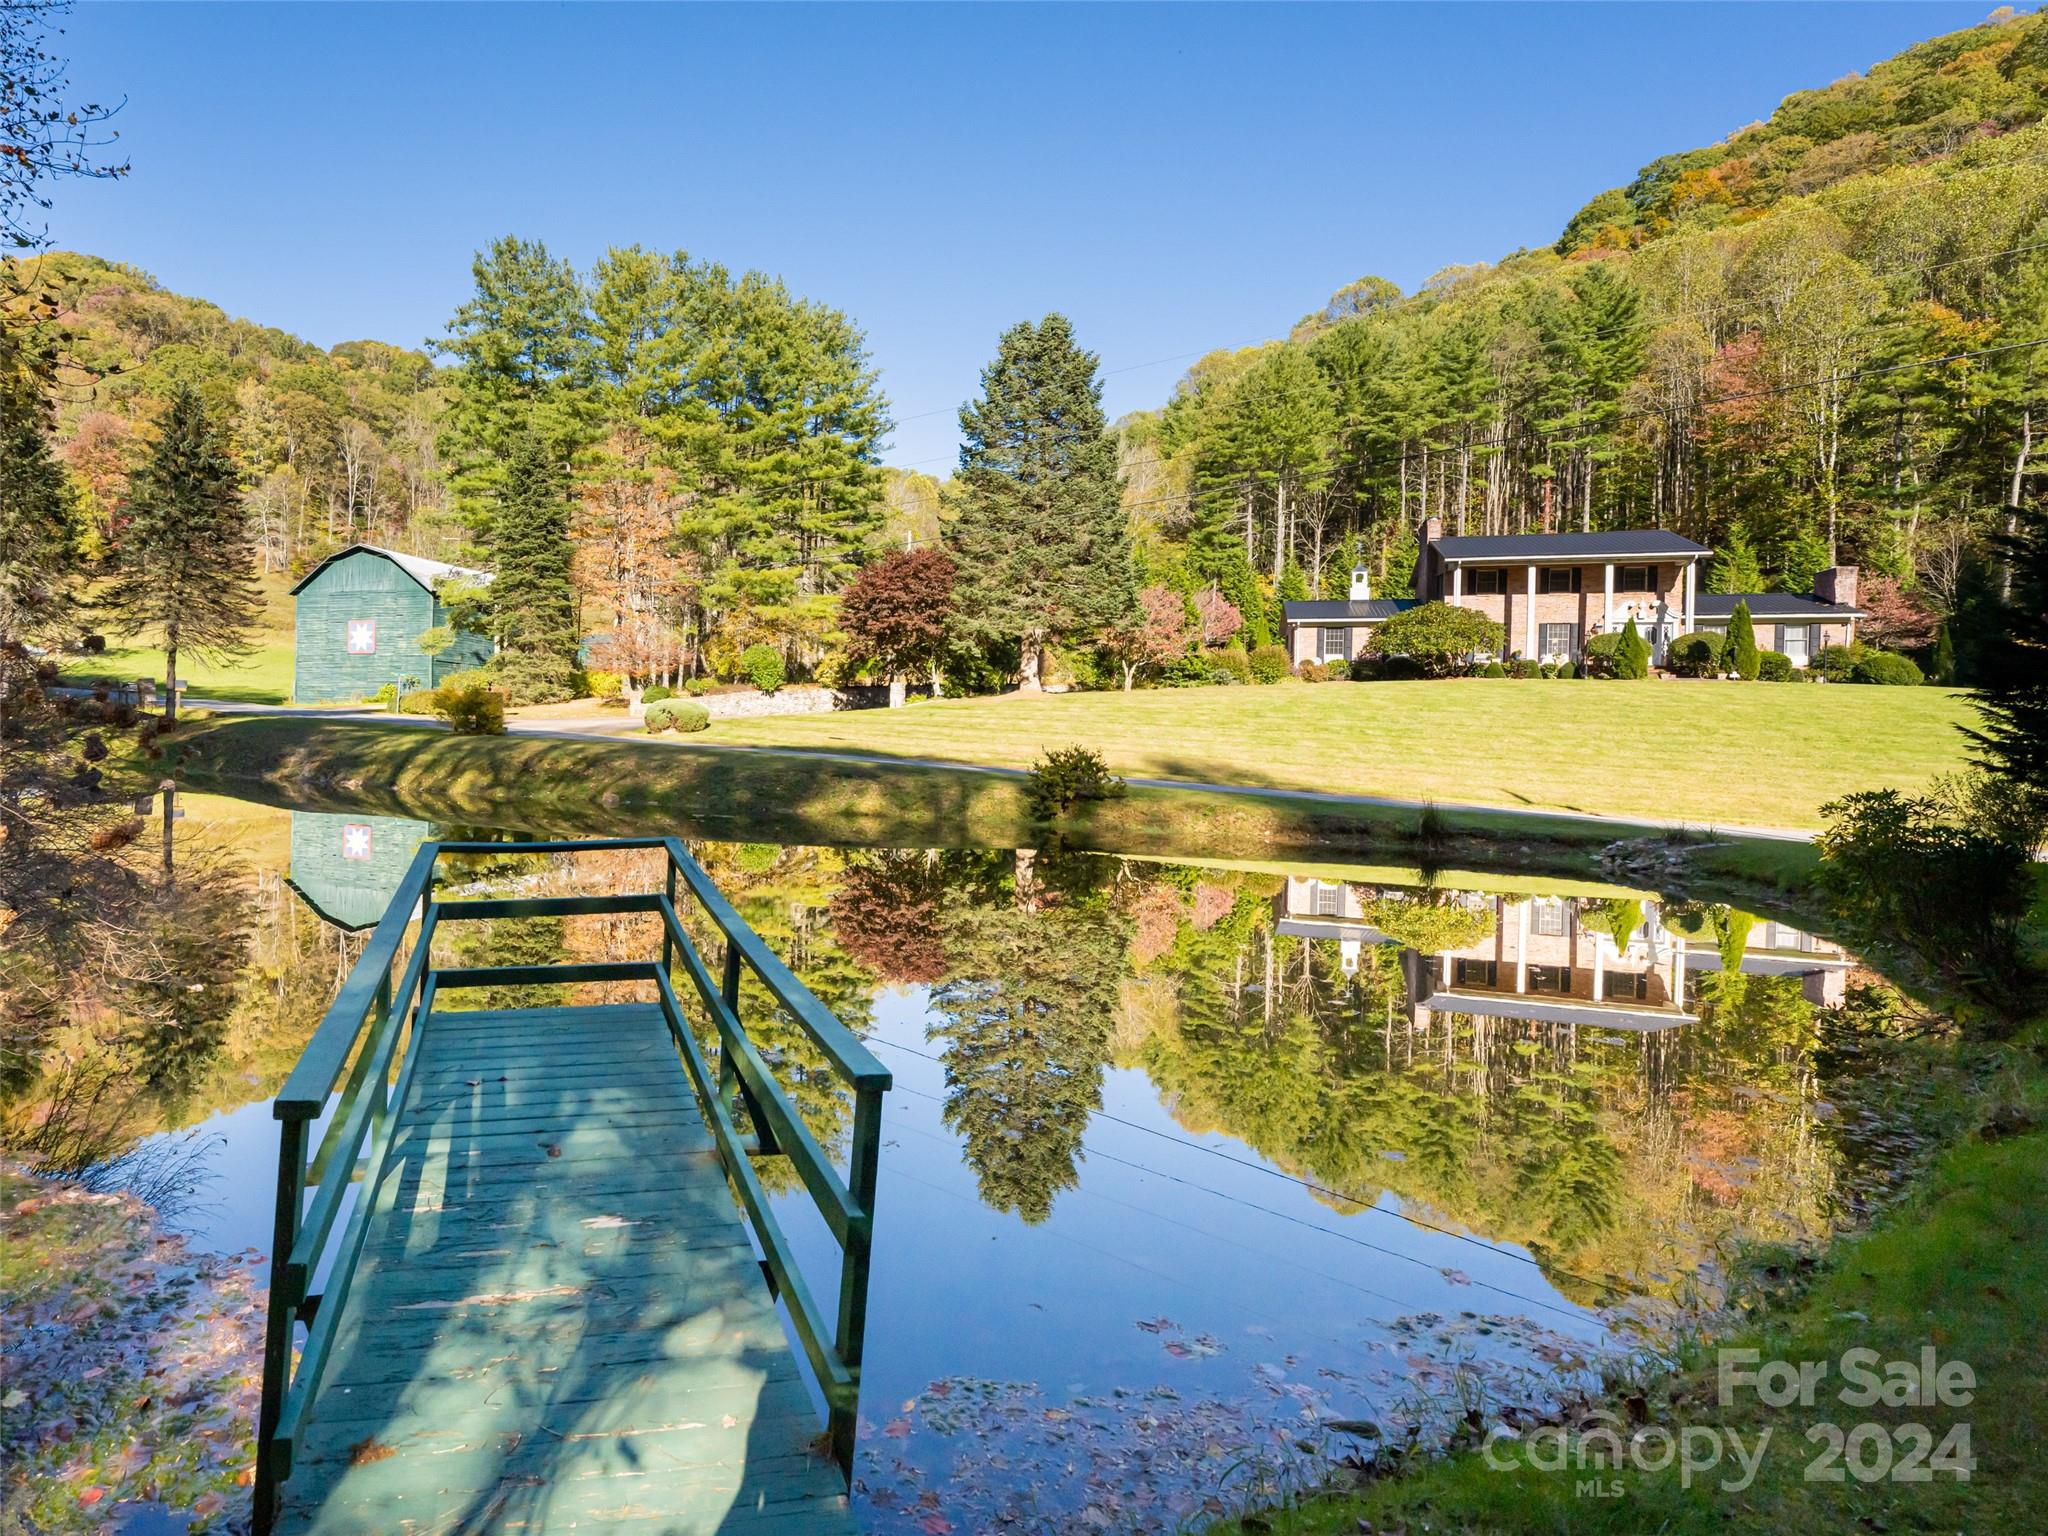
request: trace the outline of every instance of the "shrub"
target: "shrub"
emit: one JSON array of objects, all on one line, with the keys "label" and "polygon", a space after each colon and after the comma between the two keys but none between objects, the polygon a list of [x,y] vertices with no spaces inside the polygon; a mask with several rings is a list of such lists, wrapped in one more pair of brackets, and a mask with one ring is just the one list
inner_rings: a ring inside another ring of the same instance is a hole
[{"label": "shrub", "polygon": [[[1362,657],[1354,661],[1352,675],[1356,680],[1389,681],[1418,680],[1427,675],[1423,666],[1413,658],[1405,655],[1389,655],[1382,657]],[[1360,666],[1365,666],[1369,669],[1362,674]]]},{"label": "shrub", "polygon": [[1479,675],[1490,678],[1503,678],[1508,675],[1506,667],[1500,661],[1492,661],[1484,665],[1480,670]]},{"label": "shrub", "polygon": [[1859,643],[1852,645],[1838,645],[1822,647],[1811,659],[1810,670],[1830,682],[1842,683],[1851,681],[1857,665],[1868,653],[1868,648]]},{"label": "shrub", "polygon": [[601,700],[618,697],[623,693],[624,677],[619,672],[591,669],[582,674],[588,697]]},{"label": "shrub", "polygon": [[1857,661],[1851,675],[1851,681],[1866,684],[1904,686],[1919,685],[1923,680],[1923,676],[1918,666],[1908,657],[1895,653],[1871,650]]},{"label": "shrub", "polygon": [[1277,684],[1288,675],[1290,669],[1287,653],[1283,646],[1269,644],[1256,648],[1248,658],[1249,669],[1254,682],[1263,685]]},{"label": "shrub", "polygon": [[668,699],[657,701],[645,709],[644,718],[645,728],[651,733],[673,730],[684,732],[696,732],[708,728],[710,717],[708,710],[702,705],[684,700]]},{"label": "shrub", "polygon": [[410,715],[432,715],[438,712],[438,690],[410,690],[400,695],[397,702],[398,712]]},{"label": "shrub", "polygon": [[1510,664],[1509,675],[1518,679],[1535,679],[1541,675],[1540,663],[1530,658],[1518,658]]},{"label": "shrub", "polygon": [[1209,664],[1211,681],[1221,684],[1249,684],[1253,680],[1250,660],[1243,648],[1232,645],[1206,653]]},{"label": "shrub", "polygon": [[1720,633],[1701,631],[1680,636],[1671,642],[1666,652],[1666,667],[1676,675],[1683,677],[1705,677],[1718,675],[1722,669],[1724,640]]},{"label": "shrub", "polygon": [[388,710],[396,709],[399,697],[399,688],[396,682],[386,682],[371,697],[371,701]]},{"label": "shrub", "polygon": [[740,674],[756,688],[765,693],[773,693],[783,685],[786,676],[783,658],[779,650],[765,643],[759,642],[746,647],[740,656],[739,665]]},{"label": "shrub", "polygon": [[472,684],[457,688],[445,686],[435,691],[435,708],[457,735],[488,735],[504,733],[504,700],[501,695],[479,684]]},{"label": "shrub", "polygon": [[1374,628],[1369,642],[1375,654],[1385,657],[1404,656],[1412,659],[1427,676],[1452,676],[1463,669],[1469,657],[1480,651],[1498,651],[1504,643],[1502,627],[1475,611],[1436,600],[1395,614]]},{"label": "shrub", "polygon": [[472,687],[489,687],[492,681],[491,674],[484,668],[471,668],[452,673],[440,680],[438,685],[439,689],[460,689]]},{"label": "shrub", "polygon": [[1771,650],[1764,650],[1759,653],[1759,680],[1766,682],[1791,682],[1795,676],[1790,657],[1784,653]]},{"label": "shrub", "polygon": [[1591,677],[1610,677],[1615,675],[1615,661],[1624,636],[1619,632],[1598,634],[1588,637],[1583,646],[1583,660],[1585,673]]},{"label": "shrub", "polygon": [[1562,680],[1570,680],[1577,678],[1577,669],[1572,661],[1564,661],[1557,664],[1554,674],[1555,678]]},{"label": "shrub", "polygon": [[641,695],[643,705],[669,700],[675,696],[673,690],[665,684],[653,683],[644,688]]},{"label": "shrub", "polygon": [[1127,791],[1123,780],[1109,773],[1101,755],[1089,748],[1075,747],[1047,751],[1031,769],[1026,791],[1027,800],[1033,820],[1046,823],[1058,821],[1080,803],[1120,797]]},{"label": "shrub", "polygon": [[1303,682],[1319,683],[1326,680],[1326,674],[1322,665],[1315,661],[1309,660],[1301,662],[1296,669],[1296,674]]},{"label": "shrub", "polygon": [[1760,652],[1755,641],[1752,616],[1746,601],[1738,601],[1732,612],[1724,648],[1724,665],[1743,680],[1756,680],[1760,665]]},{"label": "shrub", "polygon": [[88,633],[82,637],[81,648],[85,654],[92,655],[104,654],[106,648],[106,640],[104,634]]},{"label": "shrub", "polygon": [[684,692],[692,697],[701,697],[712,692],[718,686],[713,678],[703,676],[689,678],[683,685]]},{"label": "shrub", "polygon": [[1553,679],[1556,675],[1556,665],[1549,661],[1542,661],[1538,668],[1539,676],[1544,679]]},{"label": "shrub", "polygon": [[1618,679],[1637,680],[1648,678],[1650,649],[1638,631],[1632,616],[1621,633],[1613,657],[1613,675]]}]

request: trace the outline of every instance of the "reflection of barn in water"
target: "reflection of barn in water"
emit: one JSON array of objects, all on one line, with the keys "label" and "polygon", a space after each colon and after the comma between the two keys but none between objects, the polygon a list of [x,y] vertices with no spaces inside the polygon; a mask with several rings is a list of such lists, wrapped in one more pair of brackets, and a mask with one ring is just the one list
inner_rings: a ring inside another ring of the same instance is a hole
[{"label": "reflection of barn in water", "polygon": [[350,931],[370,928],[383,916],[421,843],[431,836],[430,823],[418,819],[316,812],[292,811],[288,884],[325,923]]},{"label": "reflection of barn in water", "polygon": [[[1411,1024],[1426,1029],[1434,1012],[1541,1023],[1593,1025],[1625,1031],[1658,1032],[1693,1022],[1694,975],[1723,968],[1721,948],[1712,937],[1690,937],[1665,925],[1663,910],[1655,899],[1617,905],[1588,898],[1466,893],[1425,893],[1290,876],[1278,898],[1280,934],[1336,942],[1348,973],[1366,945],[1403,945],[1368,919],[1393,927],[1409,902],[1449,903],[1472,914],[1483,934],[1473,941],[1431,952],[1403,946],[1401,958]],[[1853,961],[1835,945],[1780,923],[1756,921],[1741,932],[1740,971],[1750,975],[1798,976],[1806,1000],[1819,1006],[1839,1006]]]}]

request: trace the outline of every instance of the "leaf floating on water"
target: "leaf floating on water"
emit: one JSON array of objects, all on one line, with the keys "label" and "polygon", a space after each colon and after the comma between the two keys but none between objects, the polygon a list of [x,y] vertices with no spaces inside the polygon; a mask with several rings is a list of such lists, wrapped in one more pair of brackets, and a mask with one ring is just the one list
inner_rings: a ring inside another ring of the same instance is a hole
[{"label": "leaf floating on water", "polygon": [[1452,1267],[1441,1267],[1440,1272],[1446,1280],[1455,1285],[1468,1285],[1472,1283],[1469,1276],[1463,1271]]},{"label": "leaf floating on water", "polygon": [[1164,1316],[1148,1320],[1140,1320],[1135,1324],[1140,1329],[1150,1333],[1157,1334],[1177,1329],[1178,1325]]}]

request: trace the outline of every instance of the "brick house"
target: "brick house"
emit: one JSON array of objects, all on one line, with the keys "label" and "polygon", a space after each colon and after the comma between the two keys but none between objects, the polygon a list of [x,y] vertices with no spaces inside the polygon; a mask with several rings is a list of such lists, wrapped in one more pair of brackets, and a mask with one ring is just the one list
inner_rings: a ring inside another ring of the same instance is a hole
[{"label": "brick house", "polygon": [[1504,627],[1506,657],[1578,662],[1587,637],[1622,630],[1632,618],[1659,665],[1672,639],[1695,630],[1725,630],[1737,601],[1748,601],[1761,648],[1783,650],[1801,667],[1822,647],[1852,641],[1856,618],[1856,570],[1841,566],[1821,573],[1811,598],[1779,593],[1716,595],[1700,593],[1701,566],[1713,553],[1703,545],[1665,530],[1498,536],[1443,536],[1440,518],[1430,517],[1419,527],[1414,599],[1372,598],[1366,570],[1353,571],[1349,596],[1341,601],[1288,602],[1283,610],[1294,663],[1353,658],[1366,650],[1372,627],[1417,602],[1439,600],[1478,611]]}]

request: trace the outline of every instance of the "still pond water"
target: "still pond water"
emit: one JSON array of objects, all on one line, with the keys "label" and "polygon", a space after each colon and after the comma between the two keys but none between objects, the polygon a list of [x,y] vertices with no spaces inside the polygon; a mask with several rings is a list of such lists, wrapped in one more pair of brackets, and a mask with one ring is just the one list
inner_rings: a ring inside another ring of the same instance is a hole
[{"label": "still pond water", "polygon": [[[1332,1419],[1435,1435],[1472,1405],[1540,1404],[1596,1379],[1601,1363],[1654,1347],[1676,1316],[1719,1302],[1737,1243],[1818,1241],[1898,1180],[1911,1147],[1909,1093],[1852,1044],[1887,1007],[1884,984],[1826,940],[1737,911],[1525,876],[1459,875],[1429,888],[1370,867],[1206,866],[1031,852],[858,850],[705,843],[692,848],[755,928],[890,1068],[864,1383],[857,1505],[872,1530],[1176,1529],[1256,1491],[1306,1479],[1358,1446]],[[226,1253],[267,1248],[276,1140],[268,1100],[319,1018],[419,841],[452,830],[398,818],[288,811],[187,794],[179,845],[230,851],[246,943],[242,973],[194,980],[235,994],[206,1038],[164,1044],[125,1134],[195,1160],[198,1184],[173,1217],[197,1245]],[[457,964],[647,957],[639,915],[462,925]],[[655,889],[651,854],[473,860],[453,877],[477,891],[559,894]],[[843,1154],[850,1117],[805,1046],[758,998],[744,1010],[825,1146]],[[773,1162],[761,1165],[812,1285],[835,1286],[837,1251],[808,1199]],[[591,987],[571,1000],[626,1000],[629,986]]]}]

